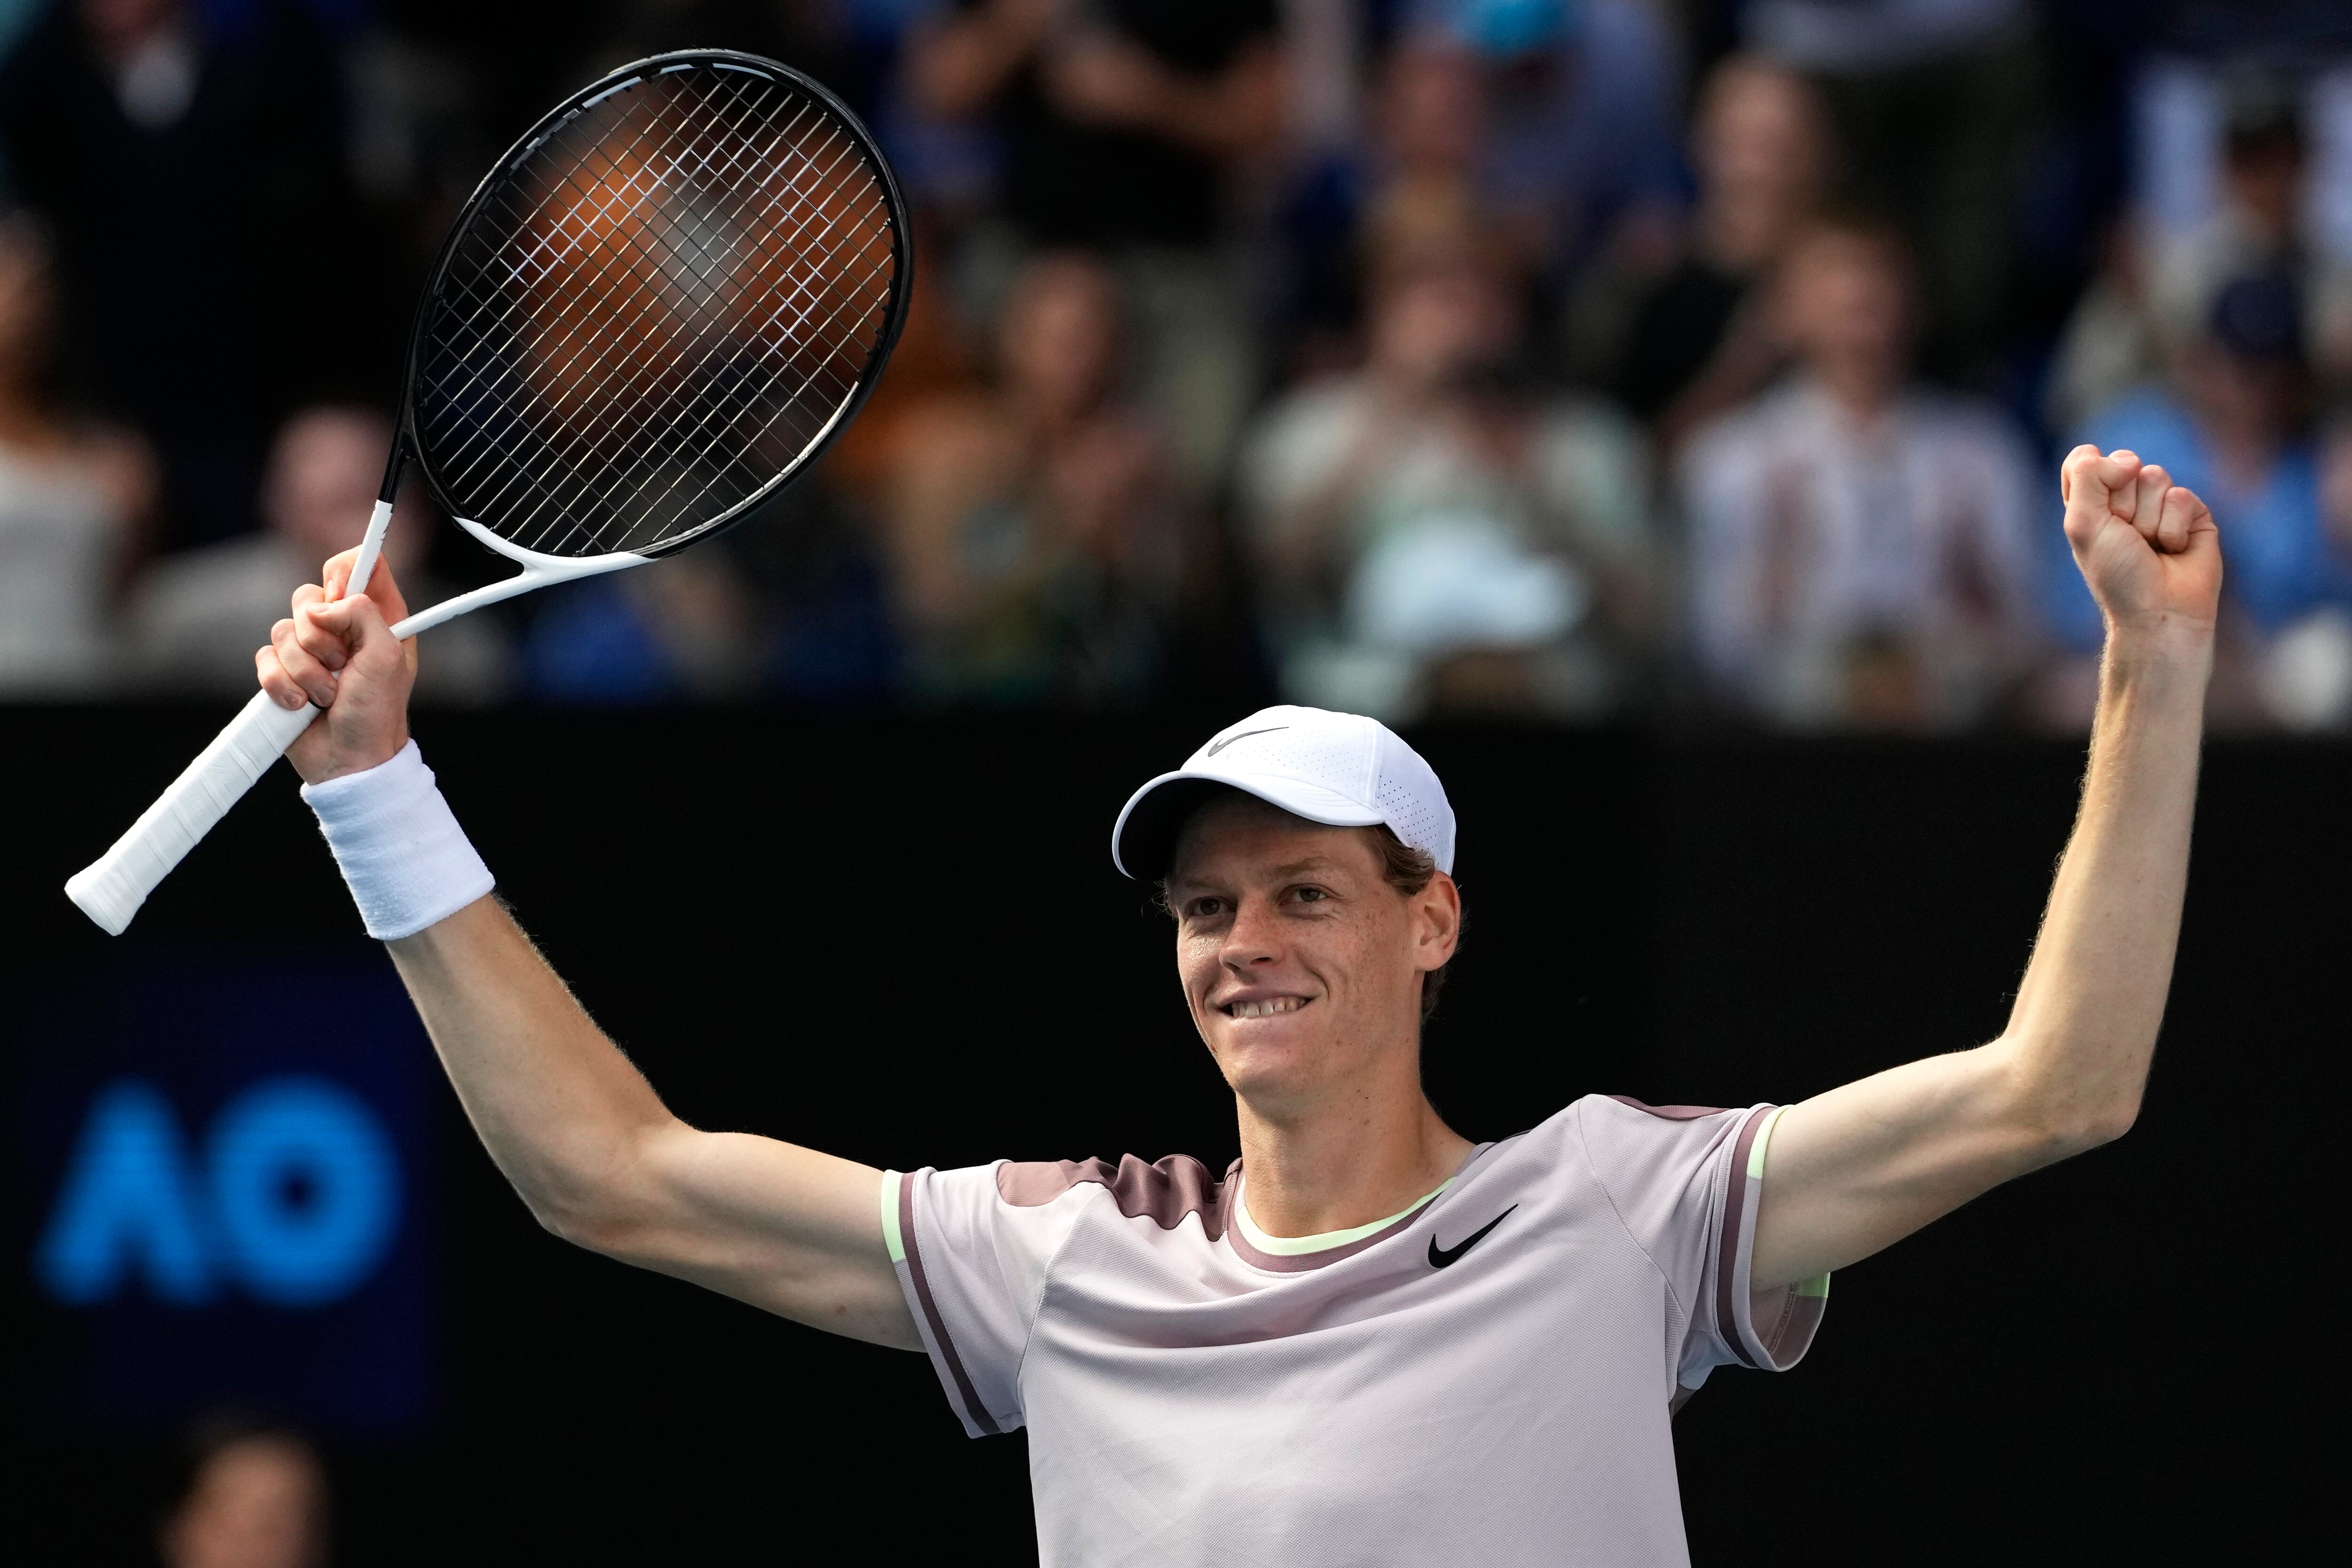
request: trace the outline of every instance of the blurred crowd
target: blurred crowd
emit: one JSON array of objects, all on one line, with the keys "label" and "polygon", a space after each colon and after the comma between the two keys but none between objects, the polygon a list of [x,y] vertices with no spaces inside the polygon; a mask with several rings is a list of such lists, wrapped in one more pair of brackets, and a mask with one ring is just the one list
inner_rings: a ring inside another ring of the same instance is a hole
[{"label": "blurred crowd", "polygon": [[[562,91],[644,53],[715,44],[775,56],[835,87],[875,126],[915,208],[919,282],[906,334],[877,395],[818,470],[719,545],[457,622],[426,635],[423,691],[444,703],[760,702],[871,708],[1101,711],[1273,696],[1408,720],[1465,715],[1923,732],[2081,727],[2094,697],[2099,624],[2058,531],[2055,459],[2078,441],[2138,450],[2205,495],[2223,528],[2229,589],[2212,718],[2234,728],[2352,727],[2352,6],[2274,0],[582,0],[476,7],[418,0],[0,0],[0,697],[235,695],[289,591],[360,533],[383,471],[409,305],[438,235],[498,150]],[[498,575],[412,486],[386,552],[415,604]]]}]

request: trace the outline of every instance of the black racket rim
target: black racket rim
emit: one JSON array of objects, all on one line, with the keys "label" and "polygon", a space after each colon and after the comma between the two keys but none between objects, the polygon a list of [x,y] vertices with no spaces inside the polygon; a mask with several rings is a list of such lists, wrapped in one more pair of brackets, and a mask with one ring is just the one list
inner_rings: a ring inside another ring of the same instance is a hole
[{"label": "black racket rim", "polygon": [[418,300],[408,339],[397,431],[383,498],[390,500],[403,464],[414,465],[440,511],[452,517],[460,516],[426,459],[415,432],[415,399],[427,328],[458,245],[509,173],[561,126],[615,93],[665,68],[682,65],[722,65],[769,76],[806,95],[835,117],[882,187],[890,230],[893,272],[889,307],[877,347],[841,412],[821,437],[764,486],[711,520],[677,538],[632,552],[653,559],[713,538],[750,517],[818,461],[854,421],[886,370],[904,326],[911,298],[913,257],[904,195],[877,141],[860,118],[832,90],[803,72],[766,57],[729,49],[697,48],[667,52],[622,66],[570,95],[515,140],[478,182],[441,239]]}]

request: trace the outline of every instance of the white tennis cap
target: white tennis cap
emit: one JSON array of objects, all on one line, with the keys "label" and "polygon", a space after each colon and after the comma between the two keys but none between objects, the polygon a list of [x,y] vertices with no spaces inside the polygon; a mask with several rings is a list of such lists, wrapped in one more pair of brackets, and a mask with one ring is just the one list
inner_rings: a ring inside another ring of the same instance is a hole
[{"label": "white tennis cap", "polygon": [[1191,757],[1182,768],[1152,779],[1130,797],[1113,829],[1113,862],[1127,876],[1150,880],[1167,874],[1179,832],[1191,813],[1221,785],[1244,791],[1308,821],[1334,826],[1387,825],[1403,843],[1429,853],[1439,869],[1451,873],[1457,824],[1442,786],[1429,764],[1389,728],[1371,717],[1287,705],[1265,708],[1218,733]]}]

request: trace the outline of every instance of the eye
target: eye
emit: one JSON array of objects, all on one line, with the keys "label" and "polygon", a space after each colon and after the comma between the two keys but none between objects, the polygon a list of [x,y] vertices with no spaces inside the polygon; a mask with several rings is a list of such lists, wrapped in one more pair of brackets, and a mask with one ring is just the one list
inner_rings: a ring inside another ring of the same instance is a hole
[{"label": "eye", "polygon": [[1299,903],[1318,903],[1327,901],[1329,896],[1328,891],[1319,887],[1308,885],[1293,889],[1291,896]]},{"label": "eye", "polygon": [[1186,915],[1192,919],[1213,919],[1225,912],[1225,900],[1216,896],[1205,896],[1191,901],[1186,907]]}]

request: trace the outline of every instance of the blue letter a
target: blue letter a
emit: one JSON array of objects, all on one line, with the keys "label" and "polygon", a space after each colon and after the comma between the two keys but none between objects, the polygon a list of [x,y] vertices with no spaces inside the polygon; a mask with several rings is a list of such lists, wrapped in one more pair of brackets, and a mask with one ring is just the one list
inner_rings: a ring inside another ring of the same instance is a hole
[{"label": "blue letter a", "polygon": [[97,1097],[68,1168],[55,1211],[35,1252],[35,1270],[53,1299],[74,1304],[95,1302],[114,1294],[127,1271],[140,1271],[157,1298],[182,1305],[204,1301],[214,1292],[211,1273],[191,1202],[192,1184],[180,1131],[170,1105],[150,1083],[127,1078],[110,1085]]}]

